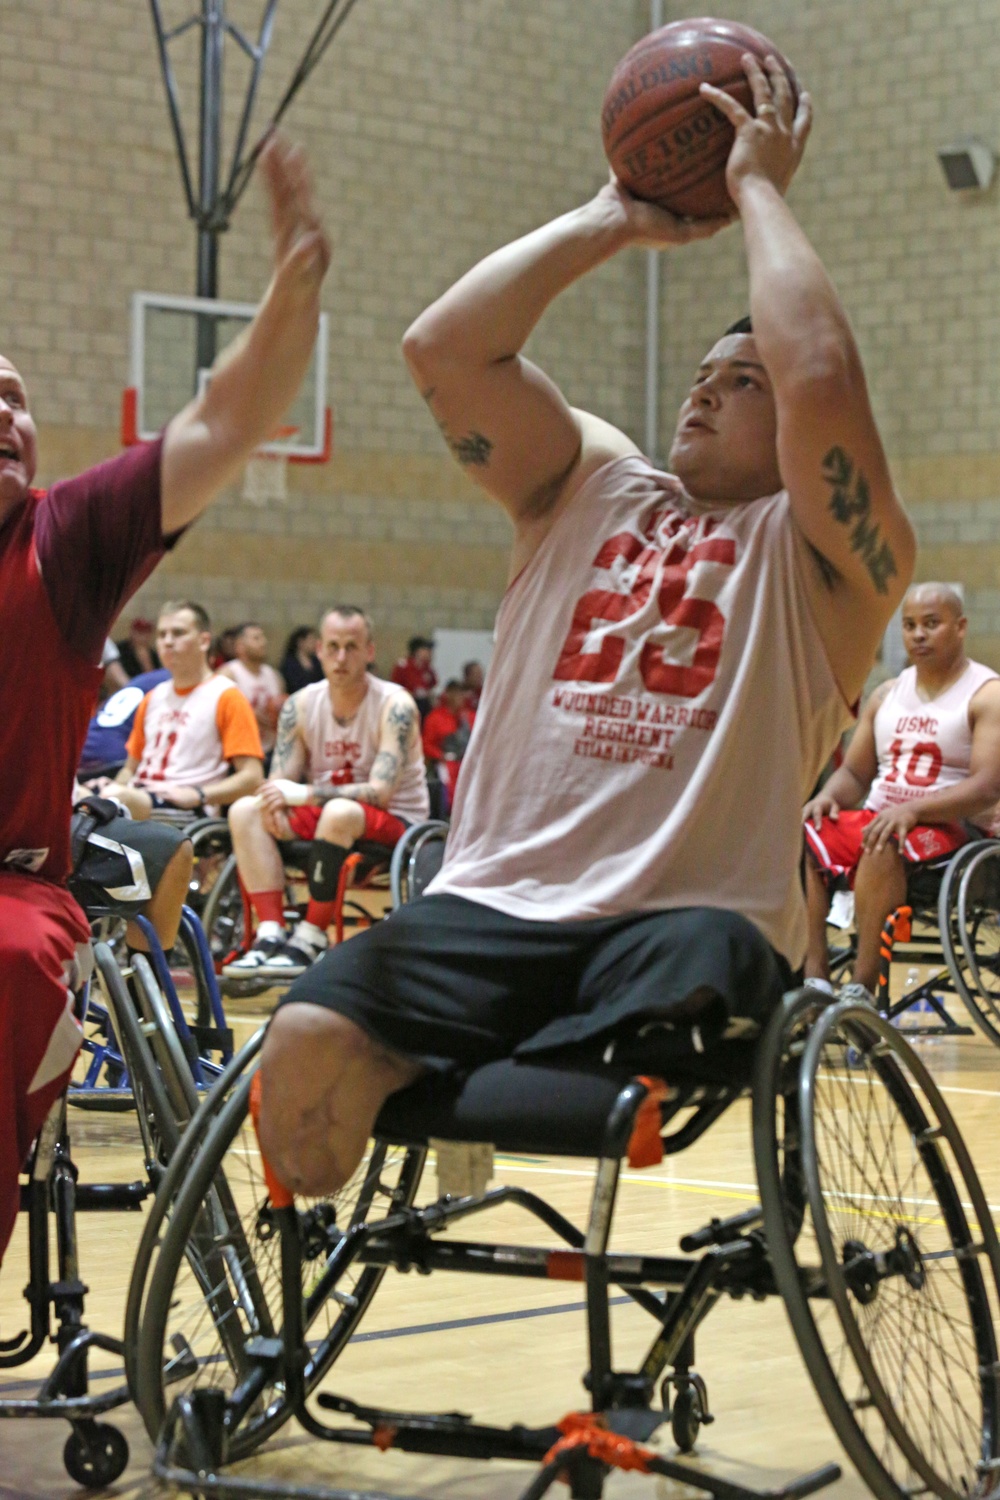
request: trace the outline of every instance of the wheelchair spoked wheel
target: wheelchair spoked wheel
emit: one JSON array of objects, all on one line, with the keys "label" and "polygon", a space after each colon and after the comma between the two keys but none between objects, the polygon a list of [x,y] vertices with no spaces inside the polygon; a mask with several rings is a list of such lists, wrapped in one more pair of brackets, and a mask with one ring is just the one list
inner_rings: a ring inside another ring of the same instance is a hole
[{"label": "wheelchair spoked wheel", "polygon": [[221,872],[227,864],[232,852],[232,840],[227,820],[223,817],[208,816],[194,821],[184,831],[193,844],[194,868],[188,894],[188,903],[200,916]]},{"label": "wheelchair spoked wheel", "polygon": [[232,853],[222,867],[205,902],[201,917],[213,959],[217,964],[231,953],[242,948],[245,939],[243,902],[237,871],[236,856]]},{"label": "wheelchair spoked wheel", "polygon": [[925,1489],[942,1500],[959,1500],[992,1491],[1000,1451],[997,1345],[993,1313],[1000,1275],[1000,1248],[981,1187],[953,1119],[919,1058],[891,1024],[868,1007],[849,1002],[830,1004],[816,1017],[802,1052],[795,1113],[787,1127],[794,1149],[800,1153],[807,1209],[796,1238],[789,1236],[778,1177],[786,1150],[786,1116],[779,1092],[767,1097],[766,1085],[779,1074],[789,1015],[779,1016],[766,1037],[754,1092],[754,1140],[770,1262],[793,1329],[829,1419],[866,1484],[880,1500],[897,1500]]},{"label": "wheelchair spoked wheel", "polygon": [[182,1129],[198,1106],[198,1097],[188,1060],[185,1054],[168,1005],[149,962],[143,954],[135,953],[132,959],[134,987],[142,1017],[150,1025],[150,1046],[159,1069],[176,1120]]},{"label": "wheelchair spoked wheel", "polygon": [[[135,1353],[136,1399],[151,1438],[156,1442],[171,1401],[196,1389],[210,1386],[230,1394],[251,1369],[246,1347],[249,1339],[280,1337],[282,1322],[280,1236],[271,1210],[247,1103],[255,1061],[251,1059],[227,1098],[219,1100],[215,1115],[191,1123],[201,1137],[179,1185],[145,1290],[130,1299],[139,1330]],[[296,1199],[303,1244],[303,1294],[312,1360],[305,1371],[306,1387],[312,1389],[342,1352],[377,1290],[385,1269],[349,1263],[332,1289],[315,1293],[328,1263],[348,1227],[413,1202],[423,1167],[425,1150],[375,1143],[353,1179],[334,1199]],[[246,1456],[285,1422],[291,1411],[280,1369],[260,1373],[260,1388],[228,1433],[228,1452],[233,1460]]]},{"label": "wheelchair spoked wheel", "polygon": [[164,1080],[136,1010],[132,995],[110,949],[103,942],[93,946],[97,973],[106,1001],[110,1024],[126,1066],[148,1173],[154,1182],[179,1143],[182,1128],[174,1109]]},{"label": "wheelchair spoked wheel", "polygon": [[1000,844],[992,843],[976,846],[965,867],[959,885],[957,905],[957,925],[962,952],[972,983],[969,1007],[981,1029],[994,1044],[1000,1046]]}]

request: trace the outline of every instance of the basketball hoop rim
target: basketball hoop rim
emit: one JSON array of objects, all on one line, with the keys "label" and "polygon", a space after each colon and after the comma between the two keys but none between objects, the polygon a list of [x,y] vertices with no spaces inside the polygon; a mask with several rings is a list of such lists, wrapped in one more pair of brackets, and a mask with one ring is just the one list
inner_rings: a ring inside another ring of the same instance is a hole
[{"label": "basketball hoop rim", "polygon": [[[275,443],[266,444],[255,450],[251,458],[283,458],[294,465],[320,465],[329,463],[332,455],[333,439],[333,411],[328,405],[324,410],[323,437],[322,448],[317,452],[292,451]],[[133,447],[154,439],[142,436],[138,428],[138,411],[139,393],[135,386],[123,388],[121,408],[121,423],[120,438],[122,447]],[[285,429],[280,432],[294,433],[298,428]]]}]

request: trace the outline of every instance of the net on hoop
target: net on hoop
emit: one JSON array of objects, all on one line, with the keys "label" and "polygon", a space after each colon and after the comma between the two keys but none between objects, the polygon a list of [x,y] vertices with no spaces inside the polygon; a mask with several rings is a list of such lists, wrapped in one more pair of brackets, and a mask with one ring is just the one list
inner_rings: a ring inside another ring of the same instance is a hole
[{"label": "net on hoop", "polygon": [[[287,499],[287,483],[288,453],[262,447],[252,455],[245,468],[242,489],[242,499],[251,504],[261,505],[271,502],[281,502]],[[295,436],[299,430],[296,425],[278,427],[272,436],[272,441],[282,441]]]}]

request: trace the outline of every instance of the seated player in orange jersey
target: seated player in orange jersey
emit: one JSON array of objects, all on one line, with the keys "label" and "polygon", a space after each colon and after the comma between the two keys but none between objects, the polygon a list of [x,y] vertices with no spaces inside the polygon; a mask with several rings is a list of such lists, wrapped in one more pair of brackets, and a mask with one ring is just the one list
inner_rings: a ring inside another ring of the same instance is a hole
[{"label": "seated player in orange jersey", "polygon": [[829,982],[826,924],[831,876],[848,876],[854,886],[858,941],[854,979],[872,992],[878,980],[880,936],[887,915],[906,901],[906,866],[944,857],[979,832],[994,832],[1000,791],[1000,678],[994,670],[966,658],[964,646],[967,624],[958,594],[945,584],[927,583],[910,588],[903,605],[903,638],[911,664],[899,677],[879,685],[867,703],[842,765],[804,809],[809,935],[806,976]]},{"label": "seated player in orange jersey", "polygon": [[151,690],[140,705],[127,743],[128,759],[115,779],[104,788],[104,794],[120,801],[136,819],[145,819],[158,809],[189,810],[193,816],[210,808],[224,807],[258,788],[263,778],[263,752],[256,720],[248,700],[229,678],[213,672],[207,663],[212,634],[208,616],[200,605],[187,601],[165,603],[157,624],[157,649],[171,677]]},{"label": "seated player in orange jersey", "polygon": [[[257,797],[245,797],[233,806],[230,820],[239,873],[259,920],[255,941],[244,956],[225,967],[225,977],[296,977],[326,951],[341,869],[352,846],[361,839],[393,847],[409,824],[428,817],[429,799],[416,704],[406,689],[373,676],[369,670],[375,651],[371,620],[354,605],[339,605],[328,611],[321,622],[318,658],[325,674],[323,682],[308,685],[287,699],[280,716],[271,773]],[[310,898],[305,917],[289,935],[284,926],[284,877],[280,844],[295,838],[313,841],[307,868]]]}]

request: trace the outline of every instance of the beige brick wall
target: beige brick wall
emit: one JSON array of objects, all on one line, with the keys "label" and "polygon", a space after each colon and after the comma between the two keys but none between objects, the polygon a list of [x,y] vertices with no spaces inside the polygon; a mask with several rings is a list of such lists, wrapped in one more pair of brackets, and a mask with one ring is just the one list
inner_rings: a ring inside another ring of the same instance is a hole
[{"label": "beige brick wall", "polygon": [[[182,585],[205,599],[219,620],[259,613],[276,635],[313,614],[333,590],[367,600],[379,616],[386,658],[415,630],[488,623],[504,583],[507,524],[452,466],[399,358],[398,340],[410,318],[480,254],[586,197],[604,177],[597,118],[605,81],[616,58],[646,28],[646,0],[362,0],[288,118],[288,130],[306,144],[336,249],[324,300],[331,317],[331,379],[338,457],[331,469],[293,471],[289,501],[262,510],[227,496],[141,593],[143,610]],[[967,569],[976,641],[1000,659],[1000,295],[1000,192],[967,199],[946,191],[934,148],[968,130],[1000,143],[1000,32],[990,0],[733,0],[727,12],[768,32],[794,61],[816,99],[817,127],[792,201],[831,270],[855,321],[885,442],[923,534],[922,573]],[[0,346],[24,367],[42,429],[43,479],[114,452],[132,290],[194,291],[194,234],[183,204],[147,7],[136,0],[48,0],[5,8],[0,67],[0,285]],[[569,291],[545,319],[531,348],[573,399],[642,436],[643,257],[628,253]],[[663,429],[668,435],[692,368],[717,331],[745,308],[747,291],[738,230],[665,259]],[[258,187],[253,183],[222,246],[221,295],[253,301],[267,278],[266,229]],[[271,103],[288,78],[319,0],[282,0],[261,103]],[[195,103],[195,33],[178,62],[185,106]],[[196,0],[170,0],[172,21],[196,8]],[[230,0],[235,18],[256,17],[259,6]],[[231,129],[238,93],[230,87],[228,118]]]},{"label": "beige brick wall", "polygon": [[[489,625],[504,584],[507,524],[454,468],[399,359],[399,338],[414,315],[482,253],[588,196],[604,178],[598,117],[605,82],[617,57],[641,31],[645,5],[629,0],[362,0],[286,119],[288,131],[307,146],[336,251],[323,302],[331,317],[330,375],[339,461],[330,470],[292,471],[290,501],[263,512],[229,497],[185,540],[137,601],[144,610],[181,586],[202,597],[219,620],[259,613],[276,634],[314,615],[333,590],[370,602],[389,655],[416,629]],[[195,237],[184,206],[147,6],[137,0],[45,0],[44,4],[6,7],[0,63],[0,139],[5,147],[0,187],[0,345],[23,367],[43,430],[44,479],[114,450],[120,390],[125,382],[129,295],[136,289],[193,294]],[[534,350],[575,400],[636,431],[641,410],[642,258],[625,256],[566,295],[537,336]],[[221,247],[221,296],[256,301],[268,274],[266,222],[259,187],[252,184]],[[260,102],[265,110],[284,89],[320,0],[282,0]],[[183,101],[189,112],[196,100],[196,35],[192,31],[176,52]],[[235,119],[240,54],[230,45],[229,128]],[[230,0],[229,13],[238,21],[258,18],[261,6]],[[199,6],[173,0],[164,9],[173,23]]]},{"label": "beige brick wall", "polygon": [[[1000,67],[1000,36],[994,6],[981,0],[746,0],[726,6],[727,14],[765,31],[793,62],[815,101],[816,119],[807,157],[789,195],[797,214],[820,252],[849,310],[862,351],[877,416],[900,489],[911,508],[921,544],[917,577],[959,578],[966,581],[972,651],[1000,669],[1000,243],[1000,193],[961,195],[947,190],[935,149],[967,133],[1000,146],[1000,104],[994,84]],[[739,228],[669,258],[665,272],[663,420],[666,446],[693,367],[721,329],[746,309],[747,287]],[[691,7],[670,4],[668,18],[684,15]],[[951,61],[962,57],[960,83]]]}]

